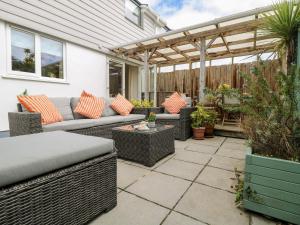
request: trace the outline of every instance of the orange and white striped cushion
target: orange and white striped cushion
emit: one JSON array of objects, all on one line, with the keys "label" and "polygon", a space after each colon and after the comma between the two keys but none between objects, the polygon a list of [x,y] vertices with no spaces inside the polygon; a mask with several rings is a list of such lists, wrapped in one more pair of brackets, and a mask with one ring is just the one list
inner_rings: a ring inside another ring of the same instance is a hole
[{"label": "orange and white striped cushion", "polygon": [[134,107],[132,103],[130,102],[125,98],[122,95],[118,94],[114,100],[113,100],[111,104],[111,108],[113,109],[120,114],[120,115],[125,116],[129,115],[132,110]]},{"label": "orange and white striped cushion", "polygon": [[42,113],[41,114],[42,124],[44,125],[63,121],[63,117],[53,103],[49,100],[47,96],[43,95],[38,95],[40,96],[19,96],[17,97],[19,102],[30,112]]},{"label": "orange and white striped cushion", "polygon": [[169,113],[174,114],[178,114],[182,108],[186,107],[187,104],[185,100],[176,92],[174,92],[168,99],[167,98],[163,104],[162,104]]},{"label": "orange and white striped cushion", "polygon": [[97,119],[101,117],[103,111],[105,106],[105,102],[102,98],[98,98],[95,96],[91,94],[84,91],[83,91],[80,98],[79,102],[74,111],[75,112],[80,114],[88,118],[93,119]]}]

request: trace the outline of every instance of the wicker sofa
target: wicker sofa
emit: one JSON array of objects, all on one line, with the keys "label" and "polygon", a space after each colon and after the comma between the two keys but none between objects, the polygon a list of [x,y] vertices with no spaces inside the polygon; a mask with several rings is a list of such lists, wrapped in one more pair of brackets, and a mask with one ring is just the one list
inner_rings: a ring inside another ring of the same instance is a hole
[{"label": "wicker sofa", "polygon": [[10,131],[10,136],[16,136],[36,133],[45,132],[55,131],[60,130],[75,133],[86,135],[108,138],[112,138],[112,128],[124,125],[129,124],[137,123],[145,119],[146,116],[143,114],[138,114],[133,111],[130,115],[126,116],[118,115],[115,111],[110,108],[111,99],[105,99],[106,105],[103,113],[101,119],[88,119],[74,112],[74,110],[79,102],[79,98],[51,98],[50,99],[61,113],[65,121],[47,125],[41,125],[41,115],[38,113],[30,113],[25,110],[19,103],[17,106],[19,112],[12,112],[8,114]]}]

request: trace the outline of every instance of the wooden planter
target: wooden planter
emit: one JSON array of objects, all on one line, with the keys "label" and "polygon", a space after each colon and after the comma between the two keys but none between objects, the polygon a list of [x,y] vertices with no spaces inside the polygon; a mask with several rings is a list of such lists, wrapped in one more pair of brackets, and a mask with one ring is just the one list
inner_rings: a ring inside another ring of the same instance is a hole
[{"label": "wooden planter", "polygon": [[246,160],[244,192],[244,207],[249,210],[264,214],[281,220],[300,225],[300,163],[272,158],[260,156],[252,154],[252,150],[248,149]]}]

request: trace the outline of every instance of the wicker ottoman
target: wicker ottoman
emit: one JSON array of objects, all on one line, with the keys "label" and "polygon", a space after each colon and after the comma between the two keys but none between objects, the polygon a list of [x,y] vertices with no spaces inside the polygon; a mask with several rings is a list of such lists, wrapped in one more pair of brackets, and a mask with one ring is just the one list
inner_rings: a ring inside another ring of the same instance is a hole
[{"label": "wicker ottoman", "polygon": [[11,225],[60,225],[64,224],[69,225],[78,225],[85,224],[100,214],[113,208],[117,204],[116,169],[116,153],[114,149],[112,140],[57,131],[0,139],[0,224]]},{"label": "wicker ottoman", "polygon": [[158,124],[156,128],[152,128],[148,131],[139,131],[134,129],[132,125],[128,125],[113,129],[113,139],[115,142],[115,147],[117,150],[118,157],[137,162],[149,167],[153,166],[155,163],[166,156],[175,152],[174,141],[174,126],[170,125],[159,125]]}]

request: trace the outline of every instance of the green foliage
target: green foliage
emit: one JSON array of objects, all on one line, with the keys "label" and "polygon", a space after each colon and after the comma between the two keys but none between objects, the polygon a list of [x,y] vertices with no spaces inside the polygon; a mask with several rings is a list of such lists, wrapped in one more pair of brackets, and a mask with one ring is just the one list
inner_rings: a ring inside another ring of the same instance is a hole
[{"label": "green foliage", "polygon": [[196,107],[196,111],[192,112],[191,114],[192,124],[192,128],[196,128],[203,127],[205,126],[205,122],[206,122],[209,116],[208,112],[202,107],[204,106],[198,105]]},{"label": "green foliage", "polygon": [[240,94],[239,89],[232,88],[227,84],[221,84],[216,90],[210,89],[205,89],[205,96],[206,100],[212,104],[217,107],[222,107],[223,104],[224,106],[224,101],[225,97],[230,98],[240,98]]},{"label": "green foliage", "polygon": [[238,168],[234,168],[235,175],[235,179],[237,183],[234,187],[235,191],[236,191],[236,195],[235,202],[238,207],[242,205],[243,201],[243,193],[244,185],[244,181],[241,177],[241,173],[236,169]]},{"label": "green foliage", "polygon": [[277,45],[276,49],[281,55],[285,57],[285,52],[287,59],[287,65],[290,65],[291,63],[295,63],[296,59],[296,42],[298,30],[300,26],[300,5],[298,0],[284,0],[273,4],[274,15],[267,13],[265,15],[264,21],[261,28],[262,28],[264,32],[273,36],[280,39]]},{"label": "green foliage", "polygon": [[263,64],[259,67],[253,68],[254,77],[243,74],[245,80],[249,90],[249,96],[243,100],[243,112],[246,113],[244,127],[249,140],[254,152],[261,155],[296,161],[300,160],[300,113],[297,108],[300,92],[300,84],[299,86],[300,75],[299,70],[293,67],[291,71],[287,74],[280,72],[276,75],[276,90],[274,91],[268,81],[262,73]]},{"label": "green foliage", "polygon": [[207,115],[204,121],[205,126],[208,125],[214,126],[216,124],[217,120],[217,116],[218,116],[216,112],[213,110],[208,110],[206,111]]},{"label": "green foliage", "polygon": [[153,107],[154,104],[153,101],[144,100],[140,100],[132,99],[131,102],[134,106],[136,108],[149,108]]},{"label": "green foliage", "polygon": [[156,114],[152,112],[151,112],[148,117],[148,122],[155,122],[156,120]]}]

